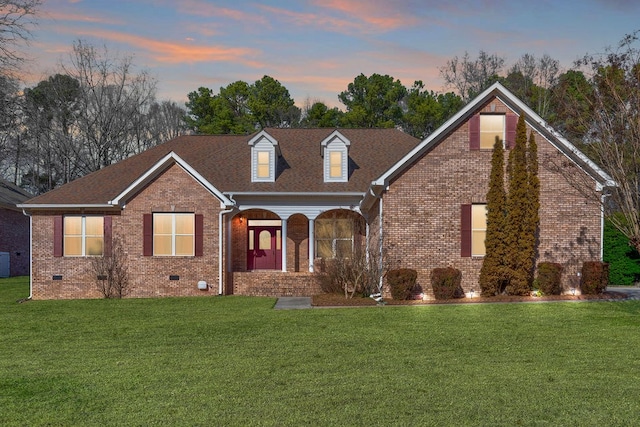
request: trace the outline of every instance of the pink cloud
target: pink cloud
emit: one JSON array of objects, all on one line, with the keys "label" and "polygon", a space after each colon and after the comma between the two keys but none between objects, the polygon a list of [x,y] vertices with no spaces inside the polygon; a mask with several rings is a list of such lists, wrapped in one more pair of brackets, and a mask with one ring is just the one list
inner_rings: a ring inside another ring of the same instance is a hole
[{"label": "pink cloud", "polygon": [[314,0],[314,4],[317,6],[340,12],[354,19],[360,20],[380,31],[388,31],[414,25],[419,21],[413,14],[403,13],[402,8],[392,2],[385,1],[373,3],[369,0]]},{"label": "pink cloud", "polygon": [[197,0],[183,0],[178,3],[178,12],[204,17],[216,17],[234,20],[238,22],[264,25],[268,24],[267,20],[261,15],[244,12],[239,10],[226,8],[218,6],[207,1]]},{"label": "pink cloud", "polygon": [[319,14],[311,13],[295,12],[290,10],[264,5],[259,5],[260,8],[300,27],[314,27],[321,28],[325,30],[343,33],[347,33],[355,31],[360,32],[370,32],[365,24],[352,21]]},{"label": "pink cloud", "polygon": [[188,42],[169,42],[117,32],[96,30],[88,32],[84,30],[76,33],[113,41],[133,46],[146,53],[158,62],[174,64],[208,62],[213,61],[236,62],[254,68],[264,67],[263,63],[252,59],[261,54],[259,50],[253,48],[214,46],[209,45],[203,46]]},{"label": "pink cloud", "polygon": [[46,16],[51,19],[56,21],[75,22],[108,24],[122,24],[124,21],[120,21],[101,16],[94,16],[72,13],[67,13],[47,10],[45,13]]}]

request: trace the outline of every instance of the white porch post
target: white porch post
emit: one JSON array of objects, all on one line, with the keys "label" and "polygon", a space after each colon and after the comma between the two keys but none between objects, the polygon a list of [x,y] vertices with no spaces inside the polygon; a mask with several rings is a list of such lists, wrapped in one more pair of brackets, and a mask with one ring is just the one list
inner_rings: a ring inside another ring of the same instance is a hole
[{"label": "white porch post", "polygon": [[282,271],[285,272],[287,271],[287,221],[288,220],[284,219],[282,220],[281,233],[282,233],[281,238],[281,243],[282,263]]},{"label": "white porch post", "polygon": [[308,242],[309,266],[309,272],[314,272],[315,246],[315,234],[314,227],[315,219],[308,219],[308,229],[309,227],[308,233],[309,237]]}]

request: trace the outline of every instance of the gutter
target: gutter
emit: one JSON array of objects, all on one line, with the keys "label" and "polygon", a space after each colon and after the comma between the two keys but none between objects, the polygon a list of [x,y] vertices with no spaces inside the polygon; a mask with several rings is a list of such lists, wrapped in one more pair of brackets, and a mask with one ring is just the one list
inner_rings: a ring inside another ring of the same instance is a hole
[{"label": "gutter", "polygon": [[338,196],[345,197],[361,196],[365,193],[361,191],[357,192],[238,192],[224,193],[228,194],[230,199],[237,196],[260,196],[271,197],[276,196],[280,197],[285,196],[289,196],[310,197],[314,196],[321,197],[325,197],[329,196],[334,197]]},{"label": "gutter", "polygon": [[86,208],[107,209],[111,208],[112,209],[119,206],[112,204],[20,204],[15,206],[19,208],[26,209],[73,209]]}]

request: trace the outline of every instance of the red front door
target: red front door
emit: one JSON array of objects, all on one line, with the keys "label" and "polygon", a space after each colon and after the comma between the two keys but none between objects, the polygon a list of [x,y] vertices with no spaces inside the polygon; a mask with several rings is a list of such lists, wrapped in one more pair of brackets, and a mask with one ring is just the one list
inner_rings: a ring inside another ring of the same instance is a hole
[{"label": "red front door", "polygon": [[248,236],[249,236],[247,257],[249,270],[277,270],[282,268],[281,251],[281,227],[275,226],[248,226]]}]

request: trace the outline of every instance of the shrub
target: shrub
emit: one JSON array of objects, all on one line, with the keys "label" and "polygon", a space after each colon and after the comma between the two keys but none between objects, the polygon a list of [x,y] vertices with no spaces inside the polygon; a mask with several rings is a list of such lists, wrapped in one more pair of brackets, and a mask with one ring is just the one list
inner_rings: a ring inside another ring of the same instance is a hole
[{"label": "shrub", "polygon": [[431,283],[435,298],[439,300],[441,299],[464,298],[464,293],[461,284],[462,273],[458,269],[451,267],[445,268],[434,268],[431,273],[430,277]]},{"label": "shrub", "polygon": [[600,294],[605,290],[608,285],[609,264],[598,261],[587,261],[583,263],[581,278],[581,292],[584,294]]},{"label": "shrub", "polygon": [[395,269],[387,272],[386,278],[390,288],[391,295],[394,300],[407,300],[412,299],[414,287],[416,286],[417,274],[416,270],[410,269]]},{"label": "shrub", "polygon": [[112,239],[112,247],[111,254],[106,254],[101,257],[93,257],[91,265],[92,273],[96,275],[96,284],[99,291],[105,298],[122,298],[129,294],[133,288],[133,284],[129,279],[126,253],[125,253],[122,241],[117,235]]},{"label": "shrub", "polygon": [[380,253],[370,251],[368,257],[365,251],[357,250],[349,257],[341,257],[327,260],[322,259],[316,272],[316,276],[319,281],[322,291],[326,293],[344,293],[346,298],[353,298],[356,294],[364,296],[368,296],[375,293],[380,292],[380,283],[386,269],[386,258],[383,253],[382,257],[370,255]]},{"label": "shrub", "polygon": [[563,268],[561,264],[549,262],[543,262],[538,265],[538,274],[537,281],[538,289],[542,294],[551,295],[560,295],[562,292],[562,286],[561,279]]},{"label": "shrub", "polygon": [[603,260],[609,264],[609,283],[617,285],[631,285],[640,280],[640,255],[633,246],[629,245],[629,239],[625,236],[614,226],[610,220],[605,220],[603,247],[604,251],[603,256]]}]

